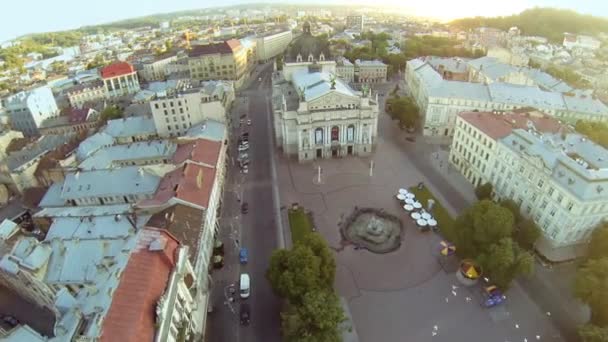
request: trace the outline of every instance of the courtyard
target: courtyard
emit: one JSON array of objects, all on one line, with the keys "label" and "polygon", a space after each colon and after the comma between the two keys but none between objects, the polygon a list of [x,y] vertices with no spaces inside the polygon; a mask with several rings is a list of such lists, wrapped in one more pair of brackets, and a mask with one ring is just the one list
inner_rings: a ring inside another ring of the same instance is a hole
[{"label": "courtyard", "polygon": [[[415,341],[565,341],[550,320],[551,312],[542,312],[516,283],[506,294],[508,300],[501,306],[489,309],[481,307],[480,286],[469,288],[461,286],[453,272],[442,269],[437,251],[441,237],[432,232],[420,232],[409,218],[395,197],[398,188],[410,188],[423,181],[441,204],[446,202],[433,188],[433,184],[412,163],[407,153],[391,137],[390,122],[384,117],[379,120],[379,131],[389,132],[380,135],[375,153],[369,158],[349,158],[321,160],[305,164],[299,164],[282,156],[278,158],[277,168],[279,180],[281,204],[286,207],[294,202],[311,211],[315,228],[326,240],[335,253],[337,268],[335,287],[339,295],[347,301],[359,341]],[[401,219],[403,224],[400,248],[385,254],[376,254],[344,242],[339,228],[356,207],[380,209]]]}]

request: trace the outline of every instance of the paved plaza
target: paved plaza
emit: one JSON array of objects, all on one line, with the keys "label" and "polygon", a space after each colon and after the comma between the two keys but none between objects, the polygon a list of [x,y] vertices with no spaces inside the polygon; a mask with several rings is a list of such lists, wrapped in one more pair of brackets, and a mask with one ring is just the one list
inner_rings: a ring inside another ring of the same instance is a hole
[{"label": "paved plaza", "polygon": [[[423,341],[565,341],[551,322],[550,313],[541,311],[516,283],[507,293],[507,302],[502,306],[491,309],[482,308],[479,287],[465,288],[458,283],[454,273],[445,271],[438,261],[438,243],[440,239],[435,233],[420,233],[394,197],[397,189],[425,182],[447,209],[454,213],[461,208],[451,208],[439,192],[434,190],[433,182],[415,166],[408,153],[392,136],[395,132],[390,131],[390,122],[385,116],[378,122],[384,132],[380,136],[375,154],[368,158],[348,158],[317,161],[313,163],[299,164],[282,156],[278,158],[277,168],[281,193],[280,197],[282,206],[298,203],[313,213],[315,227],[335,252],[337,264],[336,289],[347,300],[359,340],[363,342]],[[401,247],[396,251],[386,254],[376,254],[363,250],[355,250],[353,246],[342,242],[339,226],[356,208],[368,207],[381,209],[402,219],[404,224]],[[318,178],[318,167],[322,168],[320,182]],[[372,161],[374,166],[370,173]]]}]

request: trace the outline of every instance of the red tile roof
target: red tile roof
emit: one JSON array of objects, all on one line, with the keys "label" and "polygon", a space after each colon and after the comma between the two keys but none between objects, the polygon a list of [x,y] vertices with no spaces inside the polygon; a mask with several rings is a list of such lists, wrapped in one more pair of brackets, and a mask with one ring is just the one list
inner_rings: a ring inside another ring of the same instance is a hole
[{"label": "red tile roof", "polygon": [[220,43],[212,43],[204,45],[199,45],[193,46],[192,50],[188,53],[189,57],[198,57],[203,55],[216,54],[231,54],[241,47],[240,41],[235,39],[231,39]]},{"label": "red tile roof", "polygon": [[216,169],[191,163],[186,163],[184,166],[166,174],[161,181],[152,199],[141,201],[140,206],[158,205],[166,203],[172,198],[176,198],[204,208],[208,207],[210,196],[215,181]]},{"label": "red tile roof", "polygon": [[[180,243],[170,234],[165,231],[152,228],[145,228],[141,233],[137,245],[134,250],[121,277],[118,287],[115,291],[110,308],[103,322],[101,340],[103,342],[117,341],[128,342],[153,341],[155,336],[156,330],[155,326],[156,318],[155,312],[158,301],[166,289],[167,283],[176,262],[176,254]],[[166,241],[164,250],[152,251],[148,249],[151,242],[157,239]]]},{"label": "red tile roof", "polygon": [[542,113],[530,111],[531,112],[519,113],[512,112],[495,114],[491,112],[465,112],[458,114],[462,119],[480,130],[490,137],[495,140],[508,136],[514,129],[527,129],[528,122],[532,122],[536,130],[545,133],[557,133],[563,127],[557,119]]},{"label": "red tile roof", "polygon": [[115,62],[101,69],[101,77],[105,79],[133,73],[135,71],[133,67],[130,63],[124,62]]},{"label": "red tile roof", "polygon": [[179,145],[173,156],[173,162],[176,164],[180,164],[185,161],[189,160],[206,165],[214,167],[217,165],[222,144],[222,142],[214,141],[203,139],[198,139],[198,140]]}]

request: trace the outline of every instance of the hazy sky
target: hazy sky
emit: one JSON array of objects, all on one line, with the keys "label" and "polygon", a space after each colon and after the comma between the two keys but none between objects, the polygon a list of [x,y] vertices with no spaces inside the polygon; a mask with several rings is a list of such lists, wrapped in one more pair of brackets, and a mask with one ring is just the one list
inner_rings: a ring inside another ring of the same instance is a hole
[{"label": "hazy sky", "polygon": [[584,13],[608,17],[608,1],[602,0],[511,0],[503,1],[481,0],[433,0],[408,2],[401,0],[311,0],[304,1],[290,0],[251,1],[243,0],[222,0],[218,1],[204,0],[150,0],[142,1],[116,0],[93,1],[79,0],[3,0],[2,13],[0,20],[0,42],[28,33],[63,30],[145,15],[191,9],[198,9],[220,4],[223,6],[241,3],[264,2],[299,3],[373,4],[401,6],[413,9],[417,15],[431,16],[446,19],[466,16],[483,15],[491,16],[512,14],[527,8],[537,6],[549,6],[573,9]]}]

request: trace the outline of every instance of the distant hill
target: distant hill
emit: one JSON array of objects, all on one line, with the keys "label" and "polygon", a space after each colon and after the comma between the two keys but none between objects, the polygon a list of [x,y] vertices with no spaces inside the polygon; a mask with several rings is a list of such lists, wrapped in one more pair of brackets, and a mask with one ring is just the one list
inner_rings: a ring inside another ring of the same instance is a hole
[{"label": "distant hill", "polygon": [[491,27],[507,30],[511,27],[516,26],[521,30],[523,35],[542,36],[547,38],[552,42],[557,43],[563,41],[563,33],[567,32],[581,34],[596,34],[600,32],[608,32],[608,19],[589,15],[583,15],[571,10],[551,8],[534,8],[523,11],[519,14],[515,15],[500,17],[478,17],[458,19],[451,22],[450,25],[466,30],[473,28],[482,26]]}]

